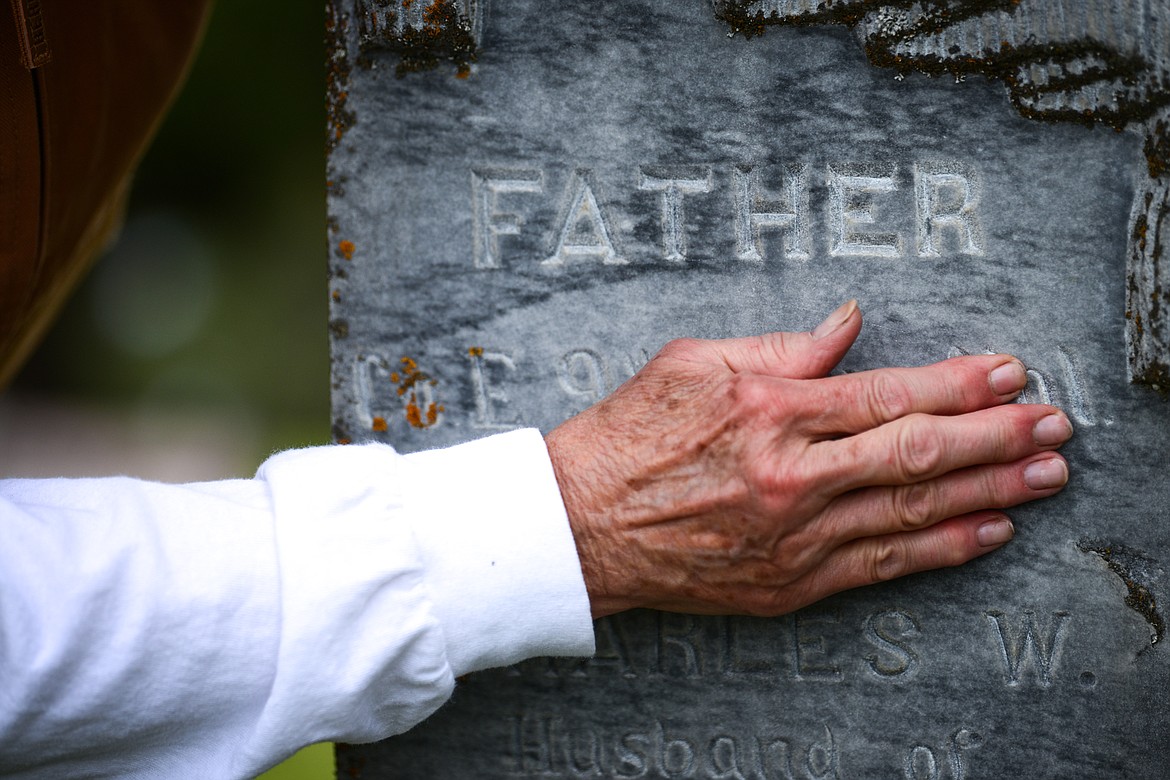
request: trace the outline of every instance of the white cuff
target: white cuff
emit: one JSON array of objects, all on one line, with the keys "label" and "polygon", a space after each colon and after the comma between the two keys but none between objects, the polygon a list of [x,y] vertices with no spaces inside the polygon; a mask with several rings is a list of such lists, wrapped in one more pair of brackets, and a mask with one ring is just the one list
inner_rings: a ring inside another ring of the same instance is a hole
[{"label": "white cuff", "polygon": [[490,667],[505,666],[533,656],[588,656],[594,653],[594,637],[589,602],[572,534],[543,438],[537,429],[524,429],[444,449],[408,455],[408,505],[435,611],[446,638],[449,664],[456,675]]}]

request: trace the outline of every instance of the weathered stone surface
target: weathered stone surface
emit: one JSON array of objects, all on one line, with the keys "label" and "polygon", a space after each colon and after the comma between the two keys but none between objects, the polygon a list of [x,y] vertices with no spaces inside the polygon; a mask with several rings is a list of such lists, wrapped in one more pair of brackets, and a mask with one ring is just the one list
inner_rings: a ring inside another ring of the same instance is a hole
[{"label": "weathered stone surface", "polygon": [[1128,383],[1124,317],[1134,195],[1150,184],[1141,135],[1097,126],[1040,123],[1020,116],[1003,84],[974,73],[963,82],[875,68],[847,27],[770,28],[760,38],[731,37],[706,0],[582,3],[465,0],[476,56],[438,51],[438,69],[395,76],[402,50],[373,44],[380,4],[334,4],[329,208],[335,429],[338,439],[388,441],[405,450],[445,445],[521,425],[549,428],[606,394],[673,336],[719,337],[809,327],[846,297],[859,297],[868,324],[843,370],[928,363],[958,352],[1009,351],[1032,369],[1028,397],[1061,404],[1079,430],[1067,449],[1074,480],[1060,498],[1012,511],[1019,533],[1008,548],[965,567],[842,595],[775,621],[632,613],[598,623],[599,656],[589,661],[540,661],[470,677],[438,716],[399,739],[340,752],[340,776],[443,778],[543,777],[852,778],[1158,777],[1170,754],[1170,660],[1163,640],[1170,490],[1165,456],[1170,404]]}]

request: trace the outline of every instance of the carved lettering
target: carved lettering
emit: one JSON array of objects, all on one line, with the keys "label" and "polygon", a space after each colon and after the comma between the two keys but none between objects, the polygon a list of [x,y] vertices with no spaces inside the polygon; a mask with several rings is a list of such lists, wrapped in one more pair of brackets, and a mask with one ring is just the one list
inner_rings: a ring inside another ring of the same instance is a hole
[{"label": "carved lettering", "polygon": [[828,215],[830,234],[830,254],[834,256],[877,256],[890,257],[899,256],[902,251],[901,238],[896,233],[860,232],[876,222],[873,206],[874,196],[897,191],[893,165],[865,167],[829,165],[828,170],[829,204]]},{"label": "carved lettering", "polygon": [[760,756],[761,774],[766,778],[779,777],[785,780],[795,780],[793,769],[792,757],[793,749],[789,740],[782,738],[776,738],[766,741],[762,739],[758,739]]},{"label": "carved lettering", "polygon": [[815,613],[811,614],[797,613],[793,616],[794,624],[793,636],[794,672],[794,680],[815,680],[831,682],[839,682],[843,677],[839,668],[832,663],[827,651],[823,635],[811,631],[809,627],[819,625],[840,623],[838,615],[827,613]]},{"label": "carved lettering", "polygon": [[[504,674],[511,677],[540,677],[558,679],[586,679],[599,671],[627,679],[637,678],[640,673],[631,662],[627,641],[611,621],[603,619],[596,622],[597,648],[594,655],[587,658],[553,657],[539,657],[528,659],[504,670]],[[642,668],[643,674],[653,671]]]},{"label": "carved lettering", "polygon": [[596,645],[595,655],[588,661],[591,666],[609,667],[617,669],[624,678],[633,678],[637,676],[630,663],[630,655],[627,642],[618,624],[611,618],[602,618],[594,622]]},{"label": "carved lettering", "polygon": [[567,735],[564,741],[566,762],[571,772],[577,777],[601,777],[605,775],[602,764],[602,747],[601,742],[597,735],[592,729],[584,728]]},{"label": "carved lettering", "polygon": [[649,771],[650,751],[652,746],[650,738],[646,735],[640,734],[626,734],[620,738],[616,752],[618,757],[617,772],[618,777],[637,778],[645,777]]},{"label": "carved lettering", "polygon": [[840,780],[840,749],[832,729],[823,724],[821,735],[805,741],[773,734],[754,734],[740,727],[683,727],[656,721],[642,729],[592,723],[570,724],[558,715],[527,714],[510,719],[511,740],[505,765],[509,774],[521,777],[558,777],[685,778],[697,780]]},{"label": "carved lettering", "polygon": [[765,256],[762,235],[763,231],[783,231],[784,237],[781,254],[787,260],[807,260],[811,255],[811,242],[809,218],[808,165],[789,165],[784,172],[783,201],[763,200],[760,195],[759,172],[751,166],[741,165],[733,169],[733,198],[737,257],[744,262],[763,263]]},{"label": "carved lettering", "polygon": [[948,752],[953,780],[965,780],[966,765],[962,752],[982,746],[984,740],[982,735],[965,728],[960,728],[951,735],[948,746]]},{"label": "carved lettering", "polygon": [[713,771],[712,776],[713,780],[748,780],[748,774],[751,770],[741,756],[739,747],[735,739],[729,736],[719,736],[711,741],[708,749]]},{"label": "carved lettering", "polygon": [[701,676],[703,670],[701,659],[702,624],[692,616],[669,613],[658,613],[659,640],[657,646],[657,669],[659,673],[669,673],[680,670],[685,677],[694,678]]},{"label": "carved lettering", "polygon": [[354,364],[355,415],[359,424],[366,430],[375,428],[375,420],[382,420],[380,427],[385,426],[389,414],[377,411],[377,405],[374,387],[375,377],[383,383],[389,383],[390,371],[387,362],[377,355],[359,355]]},{"label": "carved lettering", "polygon": [[521,193],[531,193],[538,194],[543,192],[543,171],[531,169],[518,170],[487,169],[472,171],[473,231],[473,262],[476,269],[497,269],[502,267],[499,240],[500,236],[518,235],[524,223],[521,214],[499,211],[499,195]]},{"label": "carved lettering", "polygon": [[1048,379],[1040,372],[1034,369],[1026,369],[1027,384],[1024,390],[1017,399],[1017,403],[1030,403],[1053,404],[1053,395],[1050,389]]},{"label": "carved lettering", "polygon": [[476,409],[472,425],[477,428],[491,430],[508,430],[517,426],[520,422],[514,417],[502,419],[500,407],[508,405],[509,399],[501,387],[500,375],[514,372],[517,368],[514,362],[508,355],[498,352],[487,351],[478,347],[474,347],[468,350],[471,368],[471,378]]},{"label": "carved lettering", "polygon": [[918,744],[911,748],[904,758],[903,773],[905,780],[937,780],[941,775],[941,766],[940,752],[945,754],[952,780],[965,780],[966,767],[963,752],[980,746],[983,742],[982,736],[965,728],[961,728],[950,735],[946,743],[945,751],[940,751],[930,745]]},{"label": "carved lettering", "polygon": [[587,349],[572,350],[563,356],[558,367],[558,379],[561,387],[577,401],[578,411],[598,402],[605,397],[608,385],[604,360],[597,352]]},{"label": "carved lettering", "polygon": [[937,257],[941,255],[940,247],[944,231],[953,233],[959,253],[970,255],[984,255],[983,235],[976,208],[979,200],[978,188],[969,170],[953,162],[916,163],[914,171],[917,225],[917,254],[924,257]]},{"label": "carved lettering", "polygon": [[[692,778],[706,780],[840,780],[842,756],[837,737],[827,724],[821,724],[821,735],[801,741],[783,735],[753,733],[740,727],[686,727],[654,721],[644,729],[592,722],[571,724],[559,715],[530,713],[510,719],[510,743],[505,765],[509,774],[526,777],[551,777]],[[938,748],[928,742],[915,743],[900,759],[905,780],[938,780],[948,768],[951,780],[966,780],[966,753],[984,744],[982,735],[962,727],[949,735]]]},{"label": "carved lettering", "polygon": [[698,679],[711,675],[723,678],[788,680],[805,684],[838,684],[859,673],[874,681],[905,684],[919,676],[927,664],[917,646],[923,630],[916,616],[904,610],[889,608],[846,622],[835,612],[803,612],[775,619],[740,617],[704,618],[672,613],[655,613],[603,619],[595,622],[596,652],[590,659],[535,659],[522,663],[515,673],[534,679],[545,677],[564,679],[604,676],[609,679],[656,677]]},{"label": "carved lettering", "polygon": [[557,241],[553,254],[542,263],[547,267],[559,267],[581,259],[596,259],[607,265],[620,265],[628,262],[619,256],[613,242],[610,224],[596,198],[590,172],[585,169],[577,169],[570,178],[559,230],[556,235]]},{"label": "carved lettering", "polygon": [[434,428],[442,424],[445,419],[445,406],[438,403],[435,392],[436,381],[432,380],[417,383],[406,392],[400,395],[404,416],[410,425],[417,428]]},{"label": "carved lettering", "polygon": [[912,615],[901,611],[885,611],[868,616],[864,625],[864,635],[882,654],[869,654],[865,658],[869,668],[878,678],[891,680],[908,677],[916,671],[920,659],[905,640],[920,635],[920,627]]},{"label": "carved lettering", "polygon": [[691,777],[696,767],[696,752],[694,744],[688,738],[680,736],[668,736],[662,724],[658,724],[657,733],[657,742],[659,746],[659,768],[668,778],[685,777]]},{"label": "carved lettering", "polygon": [[906,758],[904,765],[904,775],[907,780],[939,780],[939,774],[938,763],[933,750],[929,746],[919,745],[911,749]]},{"label": "carved lettering", "polygon": [[[913,219],[917,257],[939,257],[945,254],[984,255],[986,238],[979,210],[982,189],[976,169],[957,161],[924,161],[912,165],[912,196],[899,196],[899,169],[895,163],[829,164],[825,169],[827,196],[823,229],[831,256],[904,257],[904,240],[898,232],[880,229],[880,224],[894,218]],[[780,233],[771,254],[786,261],[804,262],[813,256],[814,225],[810,206],[812,165],[800,162],[759,169],[745,162],[719,170],[711,166],[639,166],[635,182],[640,191],[658,193],[662,259],[681,265],[688,258],[687,197],[712,193],[720,186],[730,186],[731,217],[736,256],[741,262],[763,264],[767,254],[765,236]],[[608,266],[627,264],[614,226],[629,232],[637,222],[624,213],[619,224],[610,219],[591,170],[579,167],[569,175],[556,219],[544,228],[552,253],[540,260],[545,268],[564,267],[580,261],[597,261]],[[505,267],[503,237],[520,235],[527,223],[521,208],[532,199],[512,199],[518,195],[540,195],[546,192],[543,169],[485,167],[471,170],[472,256],[475,268],[497,270]],[[779,182],[773,193],[760,181],[766,177]]]},{"label": "carved lettering", "polygon": [[[1077,361],[1069,350],[1062,346],[1058,348],[1058,354],[1066,380],[1067,390],[1065,394],[1065,410],[1076,423],[1085,426],[1094,426],[1097,422],[1087,403],[1081,372]],[[1106,419],[1104,424],[1109,425],[1112,420]]]},{"label": "carved lettering", "polygon": [[[1017,403],[1062,405],[1065,411],[1074,422],[1086,426],[1094,426],[1099,422],[1091,407],[1089,396],[1078,361],[1073,352],[1060,345],[1055,356],[1060,365],[1064,380],[1063,386],[1051,376],[1035,368],[1026,369],[1028,382],[1024,390],[1016,400]],[[966,350],[953,346],[948,351],[948,357],[971,354]],[[1101,421],[1106,425],[1113,425],[1113,420],[1107,418]],[[987,349],[984,354],[995,354],[996,350]]]},{"label": "carved lettering", "polygon": [[640,169],[639,190],[661,192],[663,256],[666,260],[674,262],[686,261],[685,216],[683,202],[684,195],[711,192],[714,183],[711,168],[694,169],[683,172],[673,172],[652,167],[644,167]]},{"label": "carved lettering", "polygon": [[562,390],[574,400],[568,413],[575,413],[601,400],[618,385],[635,374],[651,357],[650,353],[643,349],[633,353],[625,353],[607,358],[594,349],[582,348],[568,351],[561,358],[556,367],[557,381]]},{"label": "carved lettering", "polygon": [[1028,384],[1017,403],[1029,403],[1056,404],[1063,400],[1062,407],[1073,421],[1083,426],[1094,426],[1098,422],[1089,407],[1083,382],[1076,360],[1066,348],[1058,347],[1057,355],[1065,381],[1059,396],[1054,390],[1056,383],[1049,376],[1035,369],[1027,369]]},{"label": "carved lettering", "polygon": [[838,750],[831,728],[824,726],[825,737],[823,742],[815,742],[808,748],[805,759],[805,769],[810,780],[839,780],[839,757]]},{"label": "carved lettering", "polygon": [[[751,633],[744,630],[744,624],[749,619],[734,616],[725,618],[723,633],[724,645],[723,652],[722,671],[727,675],[746,674],[770,674],[776,671],[775,657],[782,654],[770,643],[765,644],[768,651],[763,657],[749,658],[744,656],[743,635]],[[779,621],[770,621],[766,623],[754,623],[760,629],[759,633],[763,633],[766,628],[776,625]]]},{"label": "carved lettering", "polygon": [[1050,686],[1059,663],[1064,636],[1070,616],[1068,612],[1054,612],[1043,627],[1038,626],[1034,612],[1026,611],[1020,616],[1012,618],[1001,612],[989,611],[985,615],[995,630],[997,645],[1005,665],[1006,684],[1014,687],[1022,684],[1025,670],[1031,668],[1037,684],[1044,688]]},{"label": "carved lettering", "polygon": [[546,775],[553,774],[552,724],[550,719],[513,717],[511,721],[512,730],[512,772],[521,775],[541,774]]}]

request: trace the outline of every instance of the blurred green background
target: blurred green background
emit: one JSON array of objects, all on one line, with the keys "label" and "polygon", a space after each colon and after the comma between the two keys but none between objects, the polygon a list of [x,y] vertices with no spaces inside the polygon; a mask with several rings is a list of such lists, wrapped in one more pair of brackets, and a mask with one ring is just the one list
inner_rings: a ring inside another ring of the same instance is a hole
[{"label": "blurred green background", "polygon": [[[118,244],[95,267],[37,354],[0,401],[1,473],[10,476],[101,475],[123,473],[175,482],[249,475],[273,450],[329,441],[323,137],[323,5],[321,1],[237,0],[218,4],[188,82],[139,171],[126,224]],[[331,747],[314,746],[263,777],[285,780],[320,780],[334,775]]]}]

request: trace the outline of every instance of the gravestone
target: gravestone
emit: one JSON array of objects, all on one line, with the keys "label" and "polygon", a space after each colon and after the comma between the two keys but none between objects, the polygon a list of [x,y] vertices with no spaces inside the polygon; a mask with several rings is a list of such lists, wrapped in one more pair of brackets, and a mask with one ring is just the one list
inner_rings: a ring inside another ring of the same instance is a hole
[{"label": "gravestone", "polygon": [[404,451],[443,446],[522,426],[550,428],[605,396],[673,337],[718,338],[808,328],[848,297],[859,298],[867,325],[840,370],[925,364],[961,353],[1012,352],[1030,367],[1025,399],[1061,405],[1078,431],[1065,450],[1074,476],[1060,497],[1010,511],[1019,532],[1010,546],[968,565],[841,594],[781,619],[711,618],[637,611],[598,621],[594,659],[541,659],[469,676],[438,715],[408,733],[373,746],[339,746],[339,776],[374,778],[953,778],[1154,778],[1170,759],[1170,656],[1164,639],[1170,550],[1169,405],[1163,397],[1162,251],[1167,220],[1167,5],[1161,2],[864,2],[653,0],[607,2],[335,0],[328,5],[330,274],[334,428],[338,441],[387,441]]}]

